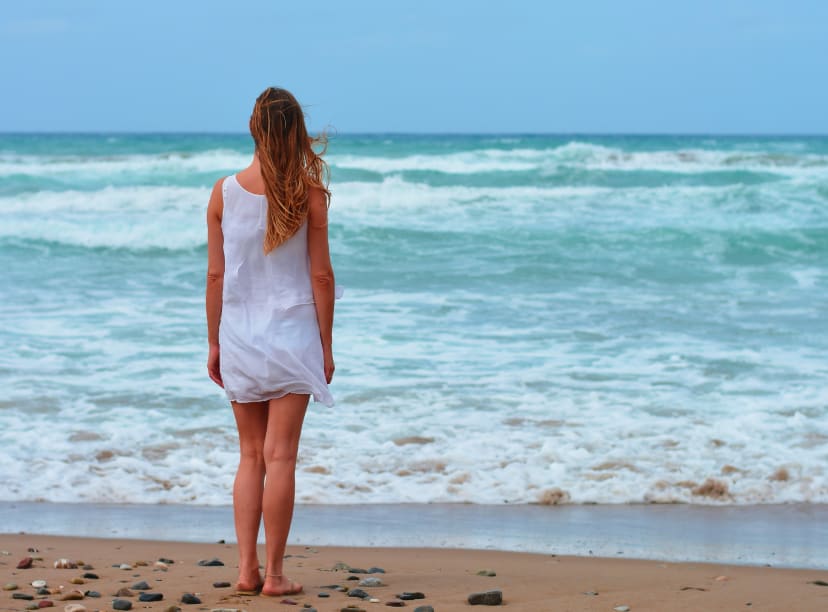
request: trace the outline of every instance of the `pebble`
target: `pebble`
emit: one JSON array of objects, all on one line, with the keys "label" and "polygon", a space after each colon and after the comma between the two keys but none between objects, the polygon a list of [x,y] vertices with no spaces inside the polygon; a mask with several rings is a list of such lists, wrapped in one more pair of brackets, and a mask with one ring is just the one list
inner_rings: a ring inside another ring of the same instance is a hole
[{"label": "pebble", "polygon": [[292,605],[298,605],[298,602],[294,600],[289,598],[285,598],[280,601],[281,604]]},{"label": "pebble", "polygon": [[131,588],[137,590],[141,591],[145,591],[150,589],[150,587],[146,581],[140,581],[135,583],[134,583]]},{"label": "pebble", "polygon": [[[233,608],[214,608],[209,611],[212,612],[242,612],[241,610]],[[164,611],[167,612],[169,611]]]},{"label": "pebble", "polygon": [[85,584],[85,580],[83,578],[75,577],[68,581],[73,584],[82,585],[80,584]]},{"label": "pebble", "polygon": [[349,571],[351,567],[347,564],[343,562],[338,562],[332,567],[332,571]]},{"label": "pebble", "polygon": [[231,583],[229,582],[224,581],[220,581],[218,582],[214,582],[213,585],[214,588],[226,588],[231,587]]},{"label": "pebble", "polygon": [[33,558],[29,557],[24,557],[17,565],[17,569],[28,569],[32,567]]},{"label": "pebble", "polygon": [[378,587],[385,586],[381,579],[374,577],[367,577],[358,582],[359,586],[374,587]]},{"label": "pebble", "polygon": [[366,612],[366,610],[357,606],[350,605],[342,608],[341,607],[340,612]]},{"label": "pebble", "polygon": [[64,607],[64,612],[86,612],[87,609],[83,605],[79,604],[69,604]]},{"label": "pebble", "polygon": [[330,594],[326,592],[322,591],[323,592],[320,592],[316,595],[320,598],[329,598],[330,596]]},{"label": "pebble", "polygon": [[384,569],[380,567],[372,566],[367,571],[367,573],[371,574],[376,573],[386,573]]},{"label": "pebble", "polygon": [[43,599],[45,600],[40,600],[38,603],[39,608],[53,607],[54,603],[50,600],[47,600]]},{"label": "pebble", "polygon": [[348,597],[358,597],[363,599],[367,599],[371,597],[367,592],[362,589],[356,588],[349,590]]},{"label": "pebble", "polygon": [[96,598],[100,598],[101,596],[102,595],[98,592],[93,590],[88,590],[84,592],[85,597]]},{"label": "pebble", "polygon": [[126,587],[122,587],[122,588],[118,590],[115,594],[116,597],[132,597],[135,595],[133,591]]},{"label": "pebble", "polygon": [[43,588],[38,588],[36,592],[37,595],[48,595],[52,594],[51,592],[48,588],[42,587]]},{"label": "pebble", "polygon": [[478,577],[479,576],[483,576],[492,577],[496,576],[496,572],[494,570],[486,569],[482,569],[477,572]]},{"label": "pebble", "polygon": [[224,566],[223,562],[217,558],[214,558],[209,560],[199,560],[197,564],[200,566]]},{"label": "pebble", "polygon": [[126,611],[131,610],[132,606],[132,602],[128,600],[124,599],[115,599],[112,603],[112,608],[116,610]]},{"label": "pebble", "polygon": [[500,605],[502,602],[502,592],[499,590],[494,590],[490,591],[473,593],[468,596],[468,603],[472,605]]},{"label": "pebble", "polygon": [[148,562],[141,560],[134,562],[133,566],[143,566],[145,567],[149,565]]},{"label": "pebble", "polygon": [[6,550],[0,550],[0,555],[5,556],[11,556],[12,553],[10,551]]},{"label": "pebble", "polygon": [[31,586],[37,589],[46,587],[48,583],[44,580],[35,580],[31,582]]},{"label": "pebble", "polygon": [[60,599],[61,601],[80,600],[84,599],[84,594],[78,590],[71,590],[61,595]]},{"label": "pebble", "polygon": [[393,600],[391,600],[386,602],[385,606],[396,607],[403,607],[405,606],[405,602],[401,600],[397,599]]},{"label": "pebble", "polygon": [[355,575],[351,575],[346,578],[347,581],[358,581],[359,579],[359,577]]},{"label": "pebble", "polygon": [[590,596],[596,596],[600,594],[596,591],[585,591],[587,592],[583,592],[583,594]]},{"label": "pebble", "polygon": [[401,600],[407,600],[424,599],[425,597],[424,593],[420,592],[402,592],[404,593],[397,594],[396,597]]},{"label": "pebble", "polygon": [[20,587],[15,583],[8,583],[3,586],[3,590],[6,591],[11,591],[16,590]]},{"label": "pebble", "polygon": [[95,580],[99,579],[99,576],[96,574],[91,572],[87,572],[82,575],[82,578],[86,579]]},{"label": "pebble", "polygon": [[184,593],[181,598],[181,602],[185,604],[198,604],[202,603],[200,599],[195,595],[191,593]]},{"label": "pebble", "polygon": [[175,561],[174,560],[162,557],[158,559],[159,562],[164,563],[168,565],[171,565],[175,563]]},{"label": "pebble", "polygon": [[731,579],[728,576],[724,575],[720,575],[715,578],[716,581],[727,581]]},{"label": "pebble", "polygon": [[379,603],[380,601],[380,599],[378,598],[372,597],[367,600],[371,603]]},{"label": "pebble", "polygon": [[164,611],[165,612],[181,612],[181,608],[175,605],[174,605],[166,607]]},{"label": "pebble", "polygon": [[28,604],[25,607],[26,610],[34,610],[39,609],[39,607],[38,603],[33,602]]},{"label": "pebble", "polygon": [[155,569],[162,571],[167,571],[168,569],[168,564],[165,563],[160,561],[156,561],[154,564]]},{"label": "pebble", "polygon": [[353,567],[349,568],[350,573],[359,574],[364,574],[368,573],[366,569],[360,568],[354,568]]},{"label": "pebble", "polygon": [[155,602],[163,600],[163,593],[154,593],[142,592],[139,596],[139,601],[144,602]]},{"label": "pebble", "polygon": [[620,605],[615,607],[612,609],[616,612],[628,612],[630,611],[630,607],[626,605]]},{"label": "pebble", "polygon": [[12,596],[13,599],[29,600],[33,600],[35,598],[31,595],[26,593],[13,593]]},{"label": "pebble", "polygon": [[95,568],[90,564],[83,564],[82,569],[87,570],[92,570]]},{"label": "pebble", "polygon": [[65,558],[61,558],[54,562],[54,568],[59,569],[73,569],[77,568],[77,564],[76,564],[70,560]]},{"label": "pebble", "polygon": [[117,567],[122,570],[131,570],[133,569],[132,565],[125,563],[124,563],[117,565]]},{"label": "pebble", "polygon": [[434,608],[433,607],[429,605],[424,605],[426,606],[419,606],[415,608],[414,612],[434,612]]}]

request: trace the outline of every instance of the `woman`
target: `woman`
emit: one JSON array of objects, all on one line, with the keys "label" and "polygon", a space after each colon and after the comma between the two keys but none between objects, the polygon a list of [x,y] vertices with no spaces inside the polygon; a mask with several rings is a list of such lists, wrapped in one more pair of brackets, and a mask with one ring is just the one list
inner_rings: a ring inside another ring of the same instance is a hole
[{"label": "woman", "polygon": [[[241,456],[233,488],[234,517],[240,557],[237,590],[242,593],[280,596],[302,592],[302,586],[283,575],[283,556],[293,513],[295,490],[295,467],[301,430],[310,394],[320,403],[334,405],[328,387],[333,375],[332,336],[335,288],[327,237],[327,165],[311,146],[317,141],[308,137],[302,109],[290,92],[270,87],[257,98],[249,124],[256,149],[250,166],[215,183],[208,206],[208,266],[206,300],[209,348],[208,371],[211,379],[224,388],[232,405],[238,429]],[[265,523],[266,549],[265,578],[261,578],[256,544],[261,517]]]}]

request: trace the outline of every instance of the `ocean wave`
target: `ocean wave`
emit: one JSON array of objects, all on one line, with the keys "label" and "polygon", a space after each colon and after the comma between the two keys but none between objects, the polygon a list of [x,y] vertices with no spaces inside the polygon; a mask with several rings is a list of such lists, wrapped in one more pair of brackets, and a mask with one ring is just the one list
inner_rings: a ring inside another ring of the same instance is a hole
[{"label": "ocean wave", "polygon": [[771,172],[782,175],[825,174],[828,170],[828,156],[816,154],[704,149],[696,148],[656,151],[632,151],[591,143],[573,141],[557,147],[500,149],[490,148],[444,154],[422,154],[394,157],[355,155],[330,155],[330,162],[335,167],[389,174],[416,170],[460,174],[533,171],[552,173],[568,167],[591,170],[643,171],[687,174],[736,171]]},{"label": "ocean wave", "polygon": [[[729,231],[737,227],[782,231],[826,224],[825,198],[819,184],[773,183],[749,186],[731,185],[718,187],[677,185],[616,189],[587,186],[538,187],[526,186],[490,187],[448,186],[436,187],[391,176],[379,183],[345,182],[334,185],[330,216],[333,227],[377,227],[457,232],[501,232],[507,228],[543,227],[556,232],[588,226],[595,231],[660,227]],[[93,191],[43,191],[0,197],[0,240],[37,240],[92,248],[165,249],[193,249],[205,245],[204,215],[210,187],[134,186],[105,188]]]},{"label": "ocean wave", "polygon": [[147,154],[115,155],[40,155],[5,153],[0,155],[0,178],[13,175],[26,176],[72,176],[78,179],[89,178],[102,179],[127,173],[148,176],[159,174],[182,173],[200,173],[232,171],[245,167],[250,161],[250,154],[227,149],[214,149],[194,153],[182,152]]}]

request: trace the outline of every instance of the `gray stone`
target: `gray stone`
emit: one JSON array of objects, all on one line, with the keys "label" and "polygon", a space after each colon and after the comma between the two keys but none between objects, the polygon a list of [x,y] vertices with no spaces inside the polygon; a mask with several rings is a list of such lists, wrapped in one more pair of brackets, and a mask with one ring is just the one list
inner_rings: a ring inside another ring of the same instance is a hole
[{"label": "gray stone", "polygon": [[502,592],[499,590],[494,590],[490,591],[473,593],[468,596],[468,603],[472,605],[500,605],[502,602]]},{"label": "gray stone", "polygon": [[133,591],[126,587],[122,587],[122,588],[118,590],[115,594],[116,597],[132,597],[135,595]]},{"label": "gray stone", "polygon": [[87,579],[96,580],[100,577],[96,574],[91,572],[87,572],[82,575],[82,578]]},{"label": "gray stone", "polygon": [[432,606],[428,605],[423,605],[425,606],[419,606],[415,608],[414,612],[434,612],[434,608]]},{"label": "gray stone", "polygon": [[223,562],[217,558],[214,558],[209,560],[202,560],[198,561],[198,566],[224,566]]},{"label": "gray stone", "polygon": [[12,594],[12,598],[14,599],[27,600],[33,600],[34,598],[32,595],[25,593],[20,592],[16,592]]},{"label": "gray stone", "polygon": [[202,603],[200,599],[195,595],[191,593],[184,593],[181,598],[181,602],[185,604],[198,604]]},{"label": "gray stone", "polygon": [[141,581],[134,583],[131,588],[136,590],[143,591],[150,590],[150,587],[146,581]]},{"label": "gray stone", "polygon": [[323,592],[320,592],[316,595],[320,598],[329,598],[330,596],[330,594],[326,592],[322,591]]},{"label": "gray stone", "polygon": [[482,576],[492,577],[496,576],[496,572],[494,570],[486,569],[482,569],[477,572],[477,575]]},{"label": "gray stone", "polygon": [[372,587],[378,587],[385,586],[381,579],[374,577],[369,576],[363,579],[359,582],[359,586]]},{"label": "gray stone", "polygon": [[371,574],[376,573],[386,573],[384,569],[383,568],[372,566],[374,567],[370,567],[367,571],[367,573]]},{"label": "gray stone", "polygon": [[89,590],[84,592],[85,597],[96,598],[100,598],[102,595],[98,592],[93,590]]},{"label": "gray stone", "polygon": [[220,582],[214,582],[213,585],[214,588],[227,588],[231,586],[231,582],[222,581],[218,581]]},{"label": "gray stone", "polygon": [[144,602],[155,602],[163,600],[163,593],[154,593],[142,592],[139,596],[139,601]]},{"label": "gray stone", "polygon": [[124,599],[116,599],[112,601],[112,606],[114,610],[127,611],[131,610],[132,606],[132,602],[128,600]]},{"label": "gray stone", "polygon": [[628,612],[630,611],[630,607],[626,605],[620,605],[615,607],[612,609],[616,612]]},{"label": "gray stone", "polygon": [[397,594],[396,597],[401,600],[408,600],[423,599],[425,598],[425,594],[421,592],[402,592],[404,593]]},{"label": "gray stone", "polygon": [[371,598],[370,594],[363,590],[364,589],[355,588],[348,591],[348,597],[357,597],[363,599]]}]

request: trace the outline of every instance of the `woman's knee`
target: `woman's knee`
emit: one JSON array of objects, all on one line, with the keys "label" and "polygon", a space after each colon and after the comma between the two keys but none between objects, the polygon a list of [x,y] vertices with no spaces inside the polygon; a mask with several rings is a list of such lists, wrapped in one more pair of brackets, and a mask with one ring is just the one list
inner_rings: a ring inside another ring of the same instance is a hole
[{"label": "woman's knee", "polygon": [[275,444],[265,444],[263,451],[264,461],[266,465],[275,464],[295,464],[297,459],[298,450],[297,446],[292,444],[277,443]]},{"label": "woman's knee", "polygon": [[240,445],[240,461],[249,463],[264,464],[264,445],[263,440],[258,440],[254,441],[243,441]]}]

